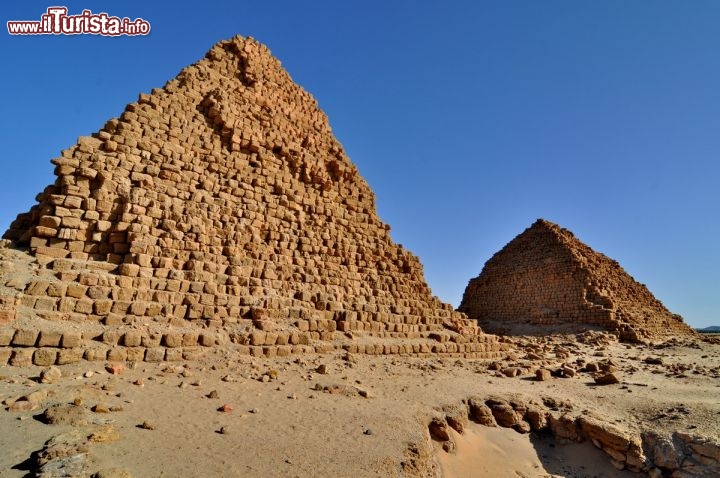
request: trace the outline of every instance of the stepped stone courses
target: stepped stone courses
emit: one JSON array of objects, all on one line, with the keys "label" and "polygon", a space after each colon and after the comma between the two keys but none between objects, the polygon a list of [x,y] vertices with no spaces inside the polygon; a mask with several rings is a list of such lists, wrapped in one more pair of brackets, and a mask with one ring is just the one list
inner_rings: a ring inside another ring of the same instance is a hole
[{"label": "stepped stone courses", "polygon": [[681,317],[668,311],[650,292],[646,286],[637,282],[615,261],[595,251],[577,239],[571,232],[545,220],[538,220],[488,261],[479,276],[469,281],[459,310],[466,313],[488,332],[514,335],[545,334],[553,332],[574,332],[582,328],[596,328],[617,333],[621,340],[635,342],[681,335],[696,336],[695,332],[683,322]]},{"label": "stepped stone courses", "polygon": [[[84,358],[95,360],[172,360],[193,357],[199,348],[232,345],[243,353],[266,355],[328,351],[339,347],[358,353],[447,353],[469,357],[496,357],[503,348],[496,338],[481,333],[472,321],[431,295],[417,257],[390,241],[389,229],[376,215],[373,193],[333,136],[327,118],[310,95],[295,84],[265,46],[240,36],[216,44],[201,61],[184,69],[175,79],[128,105],[120,117],[110,120],[93,137],[83,137],[53,160],[57,181],[37,196],[38,204],[16,218],[4,236],[17,247],[27,247],[40,267],[23,284],[7,282],[0,294],[0,324],[6,323],[4,345],[15,347],[9,360],[22,364],[30,360],[59,363],[77,358],[66,345],[77,338]],[[80,328],[76,338],[68,338],[64,323]],[[58,347],[54,353],[40,350]]]}]

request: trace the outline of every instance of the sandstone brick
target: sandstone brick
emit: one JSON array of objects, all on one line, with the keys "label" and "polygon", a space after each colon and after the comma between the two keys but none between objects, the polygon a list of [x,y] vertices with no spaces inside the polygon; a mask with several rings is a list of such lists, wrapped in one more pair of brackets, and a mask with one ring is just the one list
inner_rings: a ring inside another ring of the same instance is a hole
[{"label": "sandstone brick", "polygon": [[41,348],[35,350],[33,357],[33,364],[40,366],[45,366],[54,365],[56,362],[58,353],[58,349],[48,348]]},{"label": "sandstone brick", "polygon": [[113,362],[122,362],[127,360],[127,353],[128,353],[126,348],[121,346],[116,346],[114,347],[110,347],[107,354],[107,360]]},{"label": "sandstone brick", "polygon": [[62,337],[62,333],[58,331],[41,331],[39,335],[38,344],[37,342],[38,347],[59,347]]},{"label": "sandstone brick", "polygon": [[7,365],[13,352],[12,349],[5,347],[1,348],[0,349],[0,366],[4,366]]},{"label": "sandstone brick", "polygon": [[131,362],[140,362],[144,361],[145,353],[145,348],[141,347],[126,347],[127,356],[127,360]]},{"label": "sandstone brick", "polygon": [[134,330],[129,330],[124,333],[123,338],[123,344],[127,347],[139,347],[142,343],[142,335],[140,331]]},{"label": "sandstone brick", "polygon": [[163,362],[165,355],[165,348],[161,347],[151,347],[146,349],[145,353],[144,362]]},{"label": "sandstone brick", "polygon": [[179,347],[183,346],[183,334],[181,333],[170,332],[163,335],[163,345],[170,348]]},{"label": "sandstone brick", "polygon": [[92,347],[94,348],[89,348],[85,350],[83,356],[85,360],[92,361],[103,361],[107,360],[108,350],[106,347]]},{"label": "sandstone brick", "polygon": [[143,347],[152,348],[158,347],[161,344],[162,334],[156,333],[149,333],[147,334],[143,334],[142,338],[142,342],[141,344]]},{"label": "sandstone brick", "polygon": [[34,347],[37,341],[39,333],[37,330],[32,330],[18,329],[15,333],[12,342],[12,346],[29,347]]},{"label": "sandstone brick", "polygon": [[6,347],[10,345],[15,334],[15,329],[5,328],[0,329],[0,347]]},{"label": "sandstone brick", "polygon": [[61,347],[66,349],[78,347],[82,344],[82,333],[78,331],[67,331],[62,334]]},{"label": "sandstone brick", "polygon": [[27,367],[32,365],[32,361],[34,353],[34,349],[14,349],[9,362],[11,366]]}]

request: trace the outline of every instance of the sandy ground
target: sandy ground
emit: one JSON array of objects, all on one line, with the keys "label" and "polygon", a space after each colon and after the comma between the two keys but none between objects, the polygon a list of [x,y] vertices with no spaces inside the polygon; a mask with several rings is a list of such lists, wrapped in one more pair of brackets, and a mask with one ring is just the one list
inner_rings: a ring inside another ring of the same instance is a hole
[{"label": "sandy ground", "polygon": [[[100,476],[169,477],[245,476],[268,477],[348,476],[353,478],[383,476],[512,477],[615,477],[640,475],[618,472],[608,464],[608,458],[592,446],[561,443],[536,434],[523,435],[508,429],[489,429],[474,424],[456,438],[457,450],[451,455],[430,441],[427,425],[430,416],[442,406],[456,404],[473,396],[519,397],[526,400],[549,397],[578,412],[590,411],[631,432],[650,427],[665,432],[680,430],[720,437],[720,346],[708,344],[654,348],[616,344],[608,346],[585,345],[557,339],[544,348],[563,352],[559,358],[548,352],[542,360],[525,358],[521,352],[496,365],[485,361],[365,356],[349,356],[343,353],[271,359],[214,355],[193,363],[128,364],[116,375],[105,370],[108,363],[85,362],[59,367],[63,377],[51,384],[38,383],[42,368],[0,367],[0,398],[9,410],[0,412],[0,477],[34,476],[36,452],[51,438],[70,432],[93,438],[85,455],[87,472],[115,470]],[[581,357],[588,361],[612,358],[620,370],[622,383],[597,387],[588,373],[536,382],[532,369],[540,364],[571,362]],[[42,412],[51,406],[75,403],[84,424],[43,424]],[[12,411],[13,400],[37,391],[48,395],[33,411]],[[526,372],[510,379],[492,368],[524,365]],[[647,364],[647,357],[659,359],[663,364]]]}]

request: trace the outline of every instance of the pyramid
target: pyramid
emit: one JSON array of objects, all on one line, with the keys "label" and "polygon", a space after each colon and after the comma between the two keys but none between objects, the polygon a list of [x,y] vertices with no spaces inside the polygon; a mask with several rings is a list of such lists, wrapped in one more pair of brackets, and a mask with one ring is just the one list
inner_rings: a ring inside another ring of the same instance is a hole
[{"label": "pyramid", "polygon": [[665,338],[678,335],[694,336],[695,332],[683,322],[682,317],[668,311],[643,284],[638,283],[615,261],[583,244],[571,232],[545,220],[539,219],[488,260],[479,276],[469,281],[459,309],[477,322],[486,331],[503,334],[518,335],[576,332],[585,329],[598,329],[617,333],[621,340],[634,342]]},{"label": "pyramid", "polygon": [[495,357],[502,348],[496,337],[482,334],[471,320],[431,295],[418,258],[390,239],[389,228],[376,215],[374,194],[333,135],[327,119],[311,95],[295,84],[265,45],[239,36],[216,44],[202,60],[184,69],[163,87],[142,95],[93,136],[83,138],[52,161],[57,179],[37,197],[38,204],[17,217],[3,237],[12,244],[4,252],[21,271],[0,283],[0,321],[7,322],[0,331],[3,357],[15,363],[62,363],[79,360],[189,360],[210,346],[260,357],[342,349],[352,352],[375,354],[413,354],[442,353],[465,357]]}]

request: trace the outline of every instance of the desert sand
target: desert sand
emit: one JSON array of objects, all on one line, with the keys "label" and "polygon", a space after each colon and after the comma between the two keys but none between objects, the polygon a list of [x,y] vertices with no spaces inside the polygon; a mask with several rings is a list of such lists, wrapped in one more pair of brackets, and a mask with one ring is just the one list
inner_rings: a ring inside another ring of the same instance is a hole
[{"label": "desert sand", "polygon": [[[603,334],[603,342],[583,343],[583,336],[514,340],[517,351],[501,361],[362,356],[340,353],[271,359],[224,355],[220,350],[194,362],[121,364],[84,362],[56,367],[2,367],[0,395],[7,411],[0,414],[0,468],[3,476],[129,476],[138,477],[191,476],[303,477],[311,476],[582,477],[643,476],[615,468],[610,457],[586,439],[582,445],[546,432],[521,433],[508,428],[489,428],[466,420],[461,434],[450,428],[452,447],[432,437],[427,427],[431,419],[465,407],[472,396],[551,405],[549,412],[594,417],[634,437],[651,430],[664,434],[678,431],[708,437],[717,447],[720,430],[718,391],[720,384],[720,346],[697,341],[656,346],[624,345]],[[588,372],[541,381],[535,379],[538,367],[556,371],[564,364],[577,364],[579,359],[591,363],[611,359],[621,382],[599,387]],[[672,476],[709,476],[713,474],[680,474]],[[47,447],[52,439],[65,446]],[[60,378],[46,372],[59,368]],[[717,465],[708,461],[703,473]],[[534,353],[523,353],[532,342]],[[41,383],[41,374],[53,383]],[[48,416],[58,424],[47,424]]]}]

